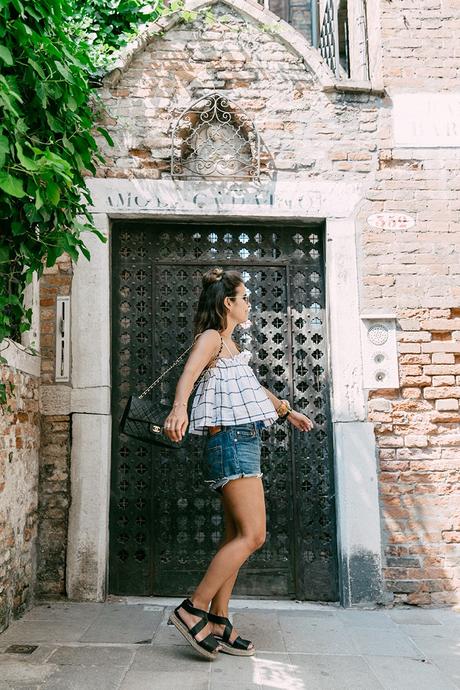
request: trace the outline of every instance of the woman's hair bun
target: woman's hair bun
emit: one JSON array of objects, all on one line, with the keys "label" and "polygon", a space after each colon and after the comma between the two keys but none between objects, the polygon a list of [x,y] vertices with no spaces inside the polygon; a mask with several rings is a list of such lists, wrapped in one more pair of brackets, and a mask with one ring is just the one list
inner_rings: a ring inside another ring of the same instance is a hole
[{"label": "woman's hair bun", "polygon": [[223,275],[224,271],[221,267],[216,267],[206,272],[203,276],[202,281],[203,288],[206,288],[212,284],[217,282],[221,280]]}]

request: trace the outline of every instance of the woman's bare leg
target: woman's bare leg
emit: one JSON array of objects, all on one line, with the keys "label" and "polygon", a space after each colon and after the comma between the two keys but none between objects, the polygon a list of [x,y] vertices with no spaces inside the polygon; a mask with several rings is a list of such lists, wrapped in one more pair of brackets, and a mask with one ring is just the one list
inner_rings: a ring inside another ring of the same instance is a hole
[{"label": "woman's bare leg", "polygon": [[[218,591],[211,602],[210,609],[210,613],[227,618],[228,618],[228,606],[235,583],[239,573],[239,569],[227,579]],[[233,539],[237,534],[237,529],[229,508],[226,506],[225,496],[222,496],[222,503],[224,512],[225,526],[225,536],[221,543],[221,547]],[[213,623],[212,626],[213,633],[222,637],[224,630],[224,625]],[[238,636],[238,632],[234,627],[229,638],[231,644]],[[253,647],[252,642],[249,648]]]},{"label": "woman's bare leg", "polygon": [[[228,617],[228,603],[236,581],[239,572],[239,568],[224,582],[211,601],[210,612],[216,615]],[[219,548],[221,548],[237,536],[237,529],[230,510],[226,503],[225,495],[222,495],[222,504],[224,513],[225,535]]]},{"label": "woman's bare leg", "polygon": [[[223,488],[226,506],[233,520],[236,530],[236,536],[222,546],[212,560],[206,573],[190,599],[195,607],[207,611],[211,602],[222,587],[230,578],[236,578],[238,571],[241,566],[253,552],[262,546],[265,540],[266,518],[263,486],[261,478],[255,477],[246,477],[228,482]],[[180,614],[189,627],[198,621],[198,618],[180,609]],[[197,636],[197,642],[211,632],[211,627],[207,625]]]}]

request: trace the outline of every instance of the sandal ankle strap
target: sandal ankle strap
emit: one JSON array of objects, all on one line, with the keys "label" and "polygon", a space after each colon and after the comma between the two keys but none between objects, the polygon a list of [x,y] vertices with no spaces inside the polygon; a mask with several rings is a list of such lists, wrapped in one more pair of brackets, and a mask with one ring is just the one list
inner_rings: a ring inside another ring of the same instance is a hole
[{"label": "sandal ankle strap", "polygon": [[187,598],[182,602],[178,608],[182,608],[186,611],[192,615],[194,615],[206,620],[207,622],[208,616],[207,612],[201,609],[198,609],[194,607],[190,599]]},{"label": "sandal ankle strap", "polygon": [[221,624],[225,625],[230,624],[230,622],[228,618],[220,616],[210,613],[208,613],[208,617],[209,621],[217,624]]}]

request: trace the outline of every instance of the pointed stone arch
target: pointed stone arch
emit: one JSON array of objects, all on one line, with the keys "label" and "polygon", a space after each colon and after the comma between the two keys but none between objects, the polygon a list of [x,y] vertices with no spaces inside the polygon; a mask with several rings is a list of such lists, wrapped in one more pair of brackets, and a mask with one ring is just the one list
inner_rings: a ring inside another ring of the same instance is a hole
[{"label": "pointed stone arch", "polygon": [[213,92],[196,100],[184,110],[175,123],[172,134],[171,163],[171,176],[176,179],[245,179],[258,180],[260,173],[260,152],[261,148],[260,137],[254,122],[242,109],[223,94]]},{"label": "pointed stone arch", "polygon": [[[257,23],[264,29],[268,26],[272,28],[274,38],[289,49],[303,61],[307,69],[311,70],[323,91],[331,91],[335,89],[334,77],[330,69],[317,50],[295,29],[273,13],[251,0],[186,0],[185,9],[192,11],[200,11],[218,4],[225,5]],[[118,84],[129,67],[134,57],[145,49],[148,44],[183,22],[179,12],[171,16],[161,18],[152,23],[148,24],[144,30],[126,46],[119,50],[110,71],[103,77],[104,84],[112,87]]]}]

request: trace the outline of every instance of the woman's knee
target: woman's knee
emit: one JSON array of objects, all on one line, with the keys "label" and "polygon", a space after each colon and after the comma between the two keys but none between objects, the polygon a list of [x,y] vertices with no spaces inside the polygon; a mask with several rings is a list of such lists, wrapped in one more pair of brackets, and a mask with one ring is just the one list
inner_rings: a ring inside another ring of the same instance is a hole
[{"label": "woman's knee", "polygon": [[266,539],[266,535],[265,531],[259,531],[250,534],[246,536],[251,553],[261,548],[264,544]]}]

